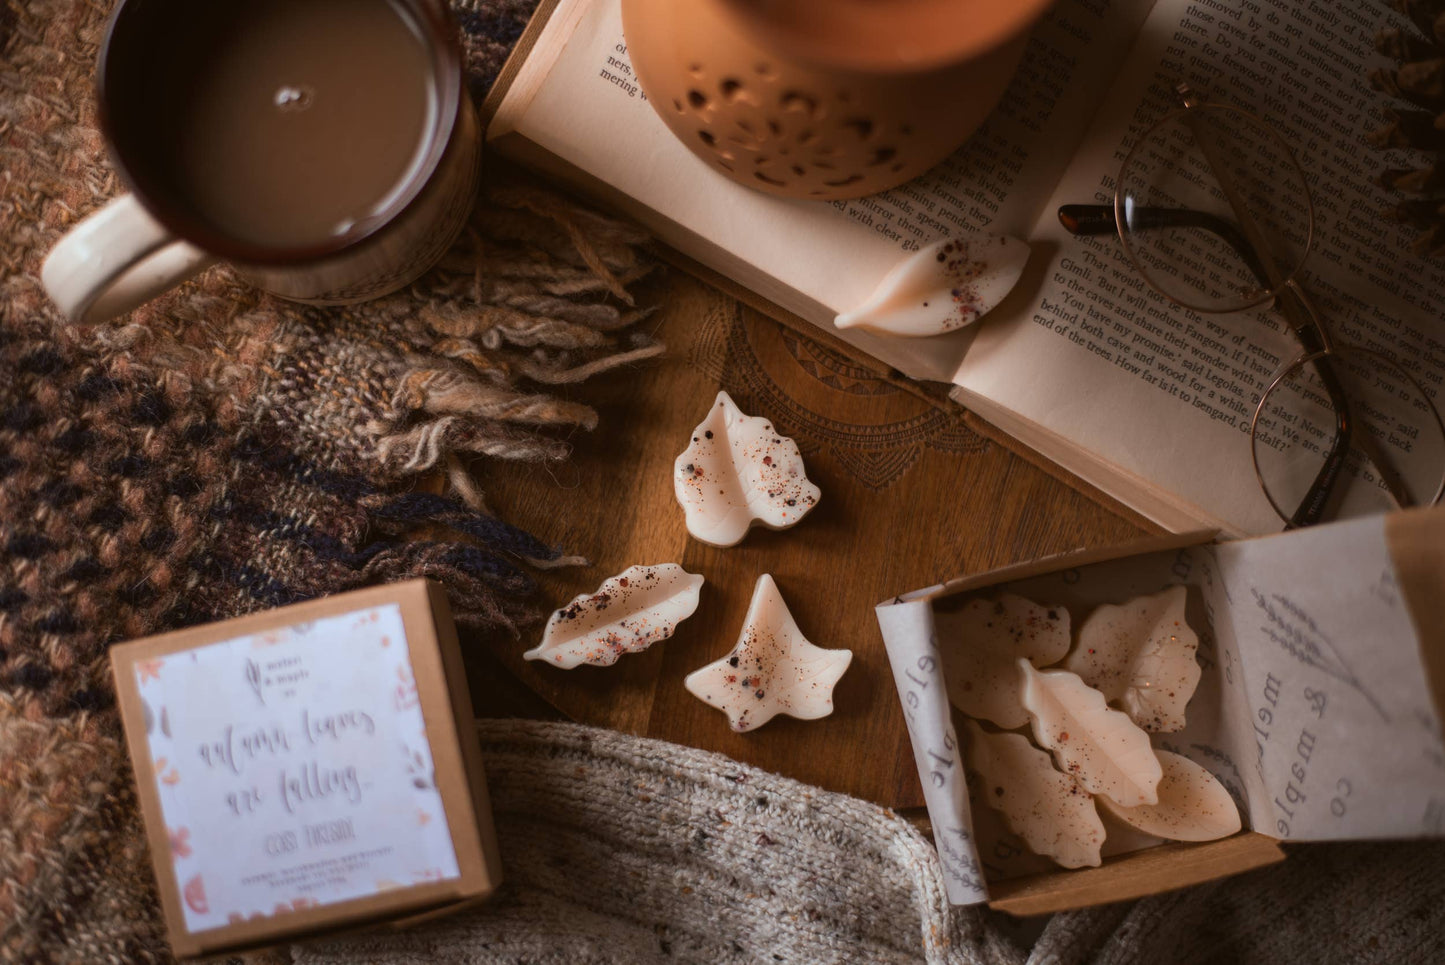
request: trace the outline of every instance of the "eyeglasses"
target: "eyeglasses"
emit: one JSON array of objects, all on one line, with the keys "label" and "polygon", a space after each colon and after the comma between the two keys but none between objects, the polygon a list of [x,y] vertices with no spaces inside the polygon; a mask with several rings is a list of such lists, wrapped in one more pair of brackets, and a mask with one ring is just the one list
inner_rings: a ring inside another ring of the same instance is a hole
[{"label": "eyeglasses", "polygon": [[[1205,103],[1185,85],[1177,87],[1183,107],[1160,120],[1137,139],[1123,160],[1112,205],[1063,205],[1058,218],[1070,233],[1082,236],[1118,233],[1127,257],[1150,287],[1186,310],[1185,319],[1274,306],[1298,344],[1298,354],[1281,365],[1257,338],[1201,335],[1191,365],[1209,376],[1223,416],[1233,421],[1248,413],[1253,470],[1267,500],[1289,529],[1337,516],[1438,502],[1445,493],[1445,424],[1428,393],[1408,371],[1378,350],[1337,342],[1296,280],[1313,241],[1314,217],[1308,179],[1289,148],[1263,119],[1242,109]],[[1261,393],[1253,389],[1259,374],[1270,373]]]}]

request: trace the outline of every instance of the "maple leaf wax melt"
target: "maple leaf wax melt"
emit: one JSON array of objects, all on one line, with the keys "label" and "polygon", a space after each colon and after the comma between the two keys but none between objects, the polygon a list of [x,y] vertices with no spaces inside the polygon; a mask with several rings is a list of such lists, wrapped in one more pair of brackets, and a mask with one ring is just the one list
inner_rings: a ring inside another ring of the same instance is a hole
[{"label": "maple leaf wax melt", "polygon": [[957,613],[941,613],[936,616],[940,647],[947,655],[944,672],[947,690],[952,703],[971,717],[987,720],[1007,730],[1027,725],[1029,717],[1020,699],[1016,661],[1025,657],[1035,668],[1054,664],[1068,653],[1070,642],[1069,612],[1061,607],[1045,607],[1019,596],[1005,593],[995,599],[975,598]]},{"label": "maple leaf wax melt", "polygon": [[344,927],[464,907],[493,893],[500,880],[500,868],[472,712],[449,610],[440,587],[421,580],[351,593],[113,647],[112,666],[168,932],[174,952],[183,957],[299,939]]},{"label": "maple leaf wax melt", "polygon": [[731,653],[690,673],[683,683],[690,693],[727,715],[732,729],[739,732],[755,729],[781,713],[808,721],[828,716],[833,710],[833,690],[853,659],[851,650],[817,648],[801,634],[770,573],[759,576],[739,640]]},{"label": "maple leaf wax melt", "polygon": [[676,498],[684,511],[687,530],[695,539],[718,547],[730,547],[740,542],[755,523],[778,531],[796,525],[819,501],[822,491],[807,478],[799,448],[793,439],[780,433],[766,417],[744,415],[726,392],[719,392],[706,418],[695,428],[688,446],[674,461],[674,485]]}]

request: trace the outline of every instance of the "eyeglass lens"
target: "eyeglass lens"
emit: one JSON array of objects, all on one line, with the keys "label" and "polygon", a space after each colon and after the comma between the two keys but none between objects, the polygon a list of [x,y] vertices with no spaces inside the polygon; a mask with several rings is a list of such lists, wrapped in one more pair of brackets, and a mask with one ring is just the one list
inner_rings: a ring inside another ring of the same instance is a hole
[{"label": "eyeglass lens", "polygon": [[1206,312],[1236,311],[1264,304],[1297,272],[1308,250],[1312,227],[1311,202],[1305,176],[1282,141],[1258,117],[1243,111],[1206,105],[1171,114],[1139,139],[1121,168],[1116,207],[1121,237],[1132,261],[1152,286],[1183,306]]},{"label": "eyeglass lens", "polygon": [[1322,514],[1327,519],[1392,509],[1402,505],[1427,505],[1438,499],[1445,476],[1445,427],[1419,384],[1387,358],[1363,350],[1347,349],[1319,358],[1306,356],[1290,367],[1269,390],[1258,407],[1252,438],[1254,459],[1260,482],[1277,513],[1287,520],[1301,504],[1326,461],[1337,423],[1336,413],[1320,374],[1319,364],[1328,364],[1348,399],[1350,443],[1344,465]]}]

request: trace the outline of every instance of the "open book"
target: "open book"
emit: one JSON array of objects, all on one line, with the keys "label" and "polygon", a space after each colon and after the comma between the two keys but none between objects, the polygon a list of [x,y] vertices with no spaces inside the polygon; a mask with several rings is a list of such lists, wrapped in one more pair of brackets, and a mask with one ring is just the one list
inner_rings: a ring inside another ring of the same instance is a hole
[{"label": "open book", "polygon": [[[1315,242],[1302,281],[1339,340],[1373,347],[1399,360],[1433,394],[1445,379],[1445,334],[1436,313],[1445,284],[1445,265],[1411,254],[1404,231],[1379,217],[1391,200],[1371,180],[1379,168],[1409,165],[1361,142],[1385,102],[1367,86],[1375,32],[1393,16],[1380,0],[1366,8],[1341,0],[1299,4],[1282,0],[1061,0],[1035,31],[1018,75],[985,126],[935,170],[895,190],[850,202],[786,200],[751,191],[716,173],[679,143],[652,110],[628,63],[618,0],[559,0],[523,41],[491,101],[491,146],[637,218],[667,244],[772,303],[915,379],[952,383],[954,399],[1050,459],[1171,530],[1210,526],[1235,534],[1268,532],[1281,526],[1254,478],[1248,429],[1256,400],[1282,362],[1300,352],[1289,331],[1265,312],[1202,316],[1172,305],[1145,285],[1114,237],[1074,238],[1056,220],[1061,203],[1111,203],[1115,176],[1132,139],[1175,107],[1170,92],[1179,81],[1270,118],[1298,153],[1314,189]],[[833,327],[833,317],[860,304],[907,253],[940,238],[985,231],[1028,239],[1033,250],[1024,278],[1007,300],[976,326],[925,339],[892,338]]]}]

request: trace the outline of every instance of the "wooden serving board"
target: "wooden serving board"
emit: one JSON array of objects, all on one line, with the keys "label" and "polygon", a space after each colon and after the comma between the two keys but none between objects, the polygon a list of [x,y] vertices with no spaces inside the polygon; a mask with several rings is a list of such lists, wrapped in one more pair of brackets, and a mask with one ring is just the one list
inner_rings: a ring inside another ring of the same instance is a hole
[{"label": "wooden serving board", "polygon": [[[642,297],[664,306],[649,322],[670,348],[664,359],[576,388],[575,397],[599,408],[599,429],[573,437],[573,458],[557,467],[487,465],[479,480],[499,515],[593,562],[591,567],[547,572],[538,577],[556,607],[633,564],[676,562],[706,578],[698,611],[669,640],[607,668],[558,669],[521,658],[540,638],[540,628],[519,639],[493,635],[481,641],[499,666],[571,719],[707,749],[807,782],[897,808],[922,804],[913,757],[873,607],[885,598],[954,576],[1084,546],[1123,542],[1141,533],[1141,521],[1094,494],[1087,495],[971,429],[961,409],[900,385],[811,337],[806,337],[679,272],[671,272]],[[727,390],[746,414],[766,416],[801,445],[809,477],[823,490],[820,504],[797,527],[780,533],[756,528],[736,548],[718,549],[690,540],[673,494],[672,465],[721,388]],[[779,716],[750,734],[733,733],[724,715],[693,698],[682,686],[685,674],[729,652],[737,640],[756,578],[771,572],[804,635],[820,647],[853,649],[854,661],[835,691],[835,714],[821,721],[805,722]]]}]

